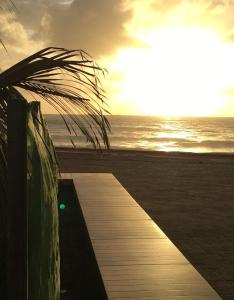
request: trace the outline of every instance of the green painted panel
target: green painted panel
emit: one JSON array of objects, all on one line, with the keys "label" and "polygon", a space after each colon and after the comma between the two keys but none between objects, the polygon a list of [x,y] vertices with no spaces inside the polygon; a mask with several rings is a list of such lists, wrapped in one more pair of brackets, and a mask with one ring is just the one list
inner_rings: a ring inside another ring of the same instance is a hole
[{"label": "green painted panel", "polygon": [[28,104],[27,133],[28,163],[28,182],[27,186],[28,200],[28,267],[29,299],[38,300],[56,300],[60,299],[60,267],[58,221],[58,203],[57,199],[58,185],[57,179],[58,171],[54,149],[45,123],[40,112],[40,107],[38,102],[33,102]]}]

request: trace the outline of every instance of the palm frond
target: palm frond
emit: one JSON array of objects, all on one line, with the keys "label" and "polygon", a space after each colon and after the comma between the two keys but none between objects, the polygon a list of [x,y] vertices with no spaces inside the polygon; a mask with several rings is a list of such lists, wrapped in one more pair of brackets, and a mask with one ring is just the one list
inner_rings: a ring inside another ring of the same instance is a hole
[{"label": "palm frond", "polygon": [[[36,99],[45,101],[58,111],[65,123],[70,135],[81,133],[86,137],[87,142],[91,143],[96,148],[101,148],[102,144],[109,149],[108,133],[110,130],[110,125],[105,115],[107,112],[105,105],[106,98],[99,79],[100,75],[104,75],[105,71],[95,64],[89,55],[85,52],[81,50],[69,50],[62,48],[46,48],[28,57],[7,70],[0,74],[0,191],[1,199],[6,199],[6,185],[7,163],[6,153],[7,149],[7,106],[10,101],[20,100],[25,101],[25,92],[31,93]],[[4,205],[3,201],[0,201],[0,208],[3,209]]]},{"label": "palm frond", "polygon": [[105,95],[99,79],[100,75],[104,75],[105,71],[96,64],[87,53],[81,50],[69,50],[62,48],[51,47],[42,50],[21,61],[12,67],[0,74],[0,92],[6,103],[13,95],[9,95],[9,91],[15,95],[23,90],[31,92],[37,100],[41,100],[45,101],[55,108],[60,115],[68,115],[64,119],[70,132],[74,129],[69,122],[69,119],[76,124],[79,131],[85,135],[87,142],[92,143],[95,148],[101,148],[101,141],[105,147],[109,148],[108,134],[110,127],[107,118],[103,115],[108,112],[105,107],[106,103]]}]

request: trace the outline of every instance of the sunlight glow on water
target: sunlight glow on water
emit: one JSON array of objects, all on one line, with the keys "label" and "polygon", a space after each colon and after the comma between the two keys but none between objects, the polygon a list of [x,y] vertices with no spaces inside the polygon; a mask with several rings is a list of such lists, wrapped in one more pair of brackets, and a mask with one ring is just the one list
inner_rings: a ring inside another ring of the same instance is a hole
[{"label": "sunlight glow on water", "polygon": [[[114,149],[128,149],[143,150],[166,151],[201,152],[234,152],[234,118],[178,118],[172,117],[172,118],[137,116],[110,116],[109,119],[112,127],[112,131],[110,135],[111,147]],[[72,147],[68,133],[63,123],[59,117],[54,115],[46,116],[50,130],[55,146],[68,147]],[[83,136],[73,136],[75,142],[78,147],[85,148],[90,148],[91,146],[86,144]]]}]

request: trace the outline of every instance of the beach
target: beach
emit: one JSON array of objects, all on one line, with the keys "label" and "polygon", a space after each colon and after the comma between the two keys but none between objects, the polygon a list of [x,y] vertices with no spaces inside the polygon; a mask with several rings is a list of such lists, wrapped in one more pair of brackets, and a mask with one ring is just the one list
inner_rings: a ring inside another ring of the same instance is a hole
[{"label": "beach", "polygon": [[165,152],[118,150],[98,152],[84,149],[76,150],[65,148],[56,148],[59,163],[61,172],[100,173],[112,173],[159,226],[186,257],[219,294],[224,299],[234,299],[234,166],[234,154],[226,154],[212,153],[200,154],[176,152]]}]

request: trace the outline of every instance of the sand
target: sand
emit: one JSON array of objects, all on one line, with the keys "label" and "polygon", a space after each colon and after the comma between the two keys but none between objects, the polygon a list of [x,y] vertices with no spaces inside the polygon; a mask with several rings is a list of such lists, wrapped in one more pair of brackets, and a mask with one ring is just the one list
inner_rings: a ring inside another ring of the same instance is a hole
[{"label": "sand", "polygon": [[56,150],[62,172],[112,172],[120,182],[161,228],[187,258],[216,290],[223,299],[234,299],[234,154],[208,154],[174,153],[135,151],[116,151],[97,153],[91,150],[69,150],[60,148]]}]

